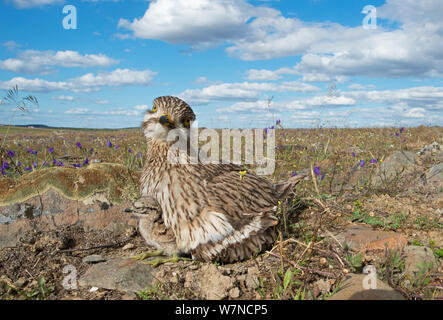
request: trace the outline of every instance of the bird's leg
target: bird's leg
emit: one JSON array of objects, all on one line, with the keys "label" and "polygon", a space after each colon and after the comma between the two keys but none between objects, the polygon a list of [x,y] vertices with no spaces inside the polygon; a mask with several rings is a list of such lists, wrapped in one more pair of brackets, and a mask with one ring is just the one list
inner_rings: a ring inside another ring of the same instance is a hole
[{"label": "bird's leg", "polygon": [[133,256],[131,256],[132,259],[139,260],[144,260],[147,258],[151,257],[155,257],[162,256],[163,254],[163,250],[160,249],[155,251],[149,252],[150,251],[143,252],[137,255]]},{"label": "bird's leg", "polygon": [[[191,261],[192,259],[187,258],[183,257],[179,257],[177,254],[173,254],[173,256],[168,258],[167,257],[163,258],[158,258],[150,260],[143,262],[143,264],[147,264],[153,266],[151,267],[156,267],[160,265],[160,264],[169,263],[167,262],[175,263],[179,261]],[[162,249],[151,252],[144,252],[140,254],[130,257],[137,260],[144,260],[151,257],[158,257],[163,255],[163,250],[160,250]]]},{"label": "bird's leg", "polygon": [[192,259],[184,257],[180,257],[176,254],[173,254],[173,256],[168,258],[158,258],[144,262],[142,263],[150,265],[155,268],[161,264],[168,263],[175,263],[179,261],[192,261]]}]

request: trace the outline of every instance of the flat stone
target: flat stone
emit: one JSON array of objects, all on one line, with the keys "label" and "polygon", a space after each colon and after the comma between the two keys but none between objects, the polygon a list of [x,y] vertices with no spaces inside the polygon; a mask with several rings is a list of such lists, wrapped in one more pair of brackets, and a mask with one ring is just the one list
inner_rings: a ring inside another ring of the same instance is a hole
[{"label": "flat stone", "polygon": [[432,269],[437,271],[438,264],[432,251],[430,248],[423,246],[407,246],[404,251],[405,255],[405,274],[406,278],[413,278],[418,271],[420,271],[420,267],[428,266],[432,263]]},{"label": "flat stone", "polygon": [[124,213],[125,208],[129,207],[132,199],[136,199],[135,190],[137,186],[127,181],[133,181],[126,167],[113,164],[96,164],[83,169],[65,168],[51,168],[39,170],[23,176],[18,179],[0,179],[0,249],[9,246],[15,246],[26,231],[43,231],[56,230],[66,226],[81,225],[85,231],[104,230],[110,230],[116,235],[123,234],[129,226],[137,227],[138,221],[129,214]]},{"label": "flat stone", "polygon": [[85,263],[89,263],[91,264],[95,263],[104,262],[108,260],[100,255],[90,255],[85,257],[81,260]]},{"label": "flat stone", "polygon": [[377,279],[376,289],[365,289],[363,286],[363,281],[367,275],[363,274],[350,274],[348,279],[342,284],[342,288],[336,293],[332,296],[326,300],[406,300],[403,296],[381,280]]},{"label": "flat stone", "polygon": [[353,225],[348,227],[342,232],[336,235],[337,239],[342,243],[346,243],[352,251],[371,252],[375,253],[384,251],[385,247],[392,250],[402,250],[407,244],[407,240],[405,236],[399,233],[382,231],[373,229],[364,225]]},{"label": "flat stone", "polygon": [[200,269],[199,276],[199,285],[200,291],[202,295],[205,299],[212,300],[218,300],[226,298],[229,294],[229,290],[233,287],[234,281],[231,277],[225,276],[220,272],[214,264],[209,264],[204,266]]},{"label": "flat stone", "polygon": [[117,290],[127,292],[132,292],[136,293],[145,290],[153,285],[153,280],[152,273],[154,272],[152,267],[134,259],[126,258],[116,258],[106,262],[95,264],[91,266],[79,280],[79,285],[84,288],[95,287],[113,290]]}]

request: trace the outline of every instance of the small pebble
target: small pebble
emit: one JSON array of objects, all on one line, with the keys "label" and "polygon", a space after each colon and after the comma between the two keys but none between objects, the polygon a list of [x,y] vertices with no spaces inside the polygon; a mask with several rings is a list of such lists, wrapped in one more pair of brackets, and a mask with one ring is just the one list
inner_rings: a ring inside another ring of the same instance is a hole
[{"label": "small pebble", "polygon": [[229,292],[229,294],[230,298],[235,299],[239,298],[240,294],[240,290],[236,287],[234,288],[232,288]]},{"label": "small pebble", "polygon": [[123,250],[129,250],[134,248],[135,246],[134,244],[130,243],[126,244],[122,249]]},{"label": "small pebble", "polygon": [[81,260],[85,263],[95,263],[104,262],[108,260],[100,255],[90,255],[85,257]]}]

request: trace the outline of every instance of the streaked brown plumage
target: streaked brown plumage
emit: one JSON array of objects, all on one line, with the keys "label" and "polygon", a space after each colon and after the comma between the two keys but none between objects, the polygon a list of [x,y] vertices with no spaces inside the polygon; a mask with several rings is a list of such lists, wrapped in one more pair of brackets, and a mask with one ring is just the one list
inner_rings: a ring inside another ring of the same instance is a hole
[{"label": "streaked brown plumage", "polygon": [[148,146],[143,173],[140,180],[141,197],[150,198],[151,208],[158,204],[157,212],[161,212],[161,221],[160,228],[164,228],[163,237],[169,231],[168,237],[160,239],[154,222],[158,224],[158,218],[141,218],[140,223],[141,233],[149,244],[165,249],[165,238],[168,244],[167,253],[190,253],[196,260],[209,261],[214,260],[226,262],[232,262],[249,258],[274,242],[274,227],[278,222],[274,215],[279,197],[283,195],[297,183],[298,179],[286,184],[275,185],[249,171],[242,176],[239,172],[243,170],[240,166],[232,164],[172,164],[168,159],[168,151],[171,145],[166,140],[167,133],[174,128],[189,136],[189,124],[196,118],[189,105],[179,98],[167,96],[155,98],[153,110],[147,111],[142,127]]}]

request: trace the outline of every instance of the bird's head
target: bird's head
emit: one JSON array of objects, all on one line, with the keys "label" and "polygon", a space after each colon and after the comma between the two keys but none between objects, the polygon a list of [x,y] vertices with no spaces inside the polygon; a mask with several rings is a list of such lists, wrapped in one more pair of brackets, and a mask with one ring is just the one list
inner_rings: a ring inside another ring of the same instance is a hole
[{"label": "bird's head", "polygon": [[195,118],[195,114],[189,105],[184,101],[176,97],[168,96],[157,97],[154,101],[152,109],[146,112],[142,125],[143,132],[148,141],[152,140],[166,142],[169,134],[171,130],[178,130],[180,134],[184,134],[189,137],[190,127]]}]

